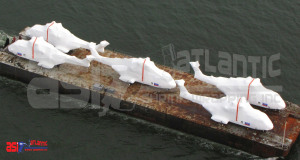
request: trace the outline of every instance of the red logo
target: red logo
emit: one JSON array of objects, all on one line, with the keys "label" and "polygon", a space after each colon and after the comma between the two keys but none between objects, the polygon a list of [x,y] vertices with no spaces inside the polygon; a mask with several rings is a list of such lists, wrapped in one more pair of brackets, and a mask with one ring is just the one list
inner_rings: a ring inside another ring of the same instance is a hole
[{"label": "red logo", "polygon": [[34,145],[39,146],[47,146],[47,141],[43,141],[31,140],[30,142],[30,146]]},{"label": "red logo", "polygon": [[6,142],[7,145],[6,150],[8,152],[18,152],[18,142]]}]

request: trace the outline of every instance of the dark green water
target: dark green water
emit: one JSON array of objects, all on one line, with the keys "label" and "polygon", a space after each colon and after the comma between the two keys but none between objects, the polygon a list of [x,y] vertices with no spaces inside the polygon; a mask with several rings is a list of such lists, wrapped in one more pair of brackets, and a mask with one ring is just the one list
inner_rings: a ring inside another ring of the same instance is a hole
[{"label": "dark green water", "polygon": [[[196,49],[210,49],[210,64],[218,64],[217,51],[249,56],[269,56],[280,53],[280,60],[276,62],[274,67],[281,70],[281,75],[274,77],[267,76],[261,79],[264,84],[281,86],[283,99],[300,104],[299,94],[300,68],[299,59],[300,43],[300,1],[264,1],[260,2],[220,1],[216,2],[208,1],[114,1],[81,1],[77,0],[61,1],[45,1],[35,0],[19,1],[15,0],[7,1],[0,0],[0,29],[12,34],[16,34],[26,26],[31,26],[38,23],[44,24],[53,20],[63,23],[64,27],[82,39],[98,42],[105,39],[111,43],[109,49],[117,49],[133,56],[149,57],[157,63],[164,64],[161,48],[172,43],[177,51]],[[0,133],[1,159],[14,158],[42,158],[53,159],[53,157],[73,159],[192,159],[230,159],[255,158],[237,151],[205,141],[201,139],[186,135],[113,113],[100,118],[90,111],[82,112],[77,111],[69,112],[42,110],[35,110],[28,104],[26,94],[26,85],[5,78],[1,78],[0,88],[1,112],[0,125],[2,129]],[[9,154],[5,153],[5,141],[24,141],[30,138],[44,139],[49,141],[49,151],[44,153],[26,153],[18,155]],[[289,159],[300,159],[300,146],[299,141],[292,150]],[[262,68],[257,68],[258,77],[262,77]],[[253,72],[249,66],[247,70],[249,76]],[[219,72],[210,74],[219,75]],[[238,71],[239,76],[243,75]]]}]

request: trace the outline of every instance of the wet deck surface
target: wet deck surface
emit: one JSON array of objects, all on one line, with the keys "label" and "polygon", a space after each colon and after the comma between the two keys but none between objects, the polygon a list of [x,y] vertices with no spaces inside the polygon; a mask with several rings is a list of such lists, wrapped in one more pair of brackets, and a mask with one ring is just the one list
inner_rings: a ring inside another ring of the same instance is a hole
[{"label": "wet deck surface", "polygon": [[[137,83],[130,85],[119,80],[119,75],[110,67],[94,61],[90,64],[92,65],[88,68],[67,64],[63,64],[50,70],[39,67],[36,62],[29,61],[1,51],[0,58],[0,62],[32,72],[70,84],[92,90],[95,84],[103,84],[107,88],[113,89],[114,93],[105,93],[116,98],[146,107],[153,110],[167,114],[196,123],[197,124],[215,129],[219,131],[240,137],[286,151],[290,150],[291,146],[296,140],[299,135],[300,129],[300,106],[287,102],[287,108],[282,111],[276,111],[255,107],[268,115],[274,124],[274,128],[270,131],[264,132],[246,128],[241,126],[230,123],[225,125],[212,121],[210,113],[205,110],[201,105],[192,102],[179,97],[179,89],[165,90]],[[186,81],[185,86],[192,94],[207,96],[219,98],[225,95],[215,87],[193,78],[193,75],[180,71],[175,70],[164,66],[156,65],[160,68],[170,73],[174,79],[183,79]],[[82,58],[91,53],[84,49],[73,51],[72,55]],[[129,57],[122,54],[110,51],[106,51],[102,56],[111,57]],[[287,122],[285,142],[283,149],[282,146],[285,122]],[[98,92],[104,92],[103,90]]]}]

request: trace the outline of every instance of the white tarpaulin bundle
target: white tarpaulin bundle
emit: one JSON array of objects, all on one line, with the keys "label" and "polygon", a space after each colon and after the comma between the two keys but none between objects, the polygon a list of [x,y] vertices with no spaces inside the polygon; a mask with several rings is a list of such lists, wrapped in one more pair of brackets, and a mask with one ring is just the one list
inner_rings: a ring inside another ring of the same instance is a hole
[{"label": "white tarpaulin bundle", "polygon": [[207,76],[203,74],[199,68],[200,65],[198,61],[194,62],[190,62],[191,65],[195,73],[195,78],[210,84],[214,85],[228,96],[238,96],[245,97],[249,102],[251,104],[270,109],[284,109],[286,106],[285,102],[279,94],[271,90],[264,87],[259,78],[255,78],[249,77],[245,78],[241,77],[234,78],[232,77],[228,78],[222,77]]},{"label": "white tarpaulin bundle", "polygon": [[86,59],[81,60],[74,56],[70,56],[60,51],[52,45],[48,43],[41,37],[32,37],[32,39],[30,40],[19,40],[10,45],[8,48],[9,51],[18,56],[23,58],[38,62],[38,65],[43,67],[46,68],[50,69],[57,65],[64,63],[66,63],[88,67],[90,66],[90,61]]},{"label": "white tarpaulin bundle", "polygon": [[[56,48],[65,53],[69,52],[69,51],[74,49],[81,48],[89,49],[89,42],[83,40],[77,37],[68,30],[63,27],[61,23],[56,23],[54,20],[53,22],[42,25],[37,24],[32,27],[28,28],[25,32],[26,36],[33,37],[43,37],[45,41],[49,42],[50,43],[56,47]],[[109,44],[106,40],[102,41],[96,46],[96,50],[99,52],[104,52],[104,48]]]},{"label": "white tarpaulin bundle", "polygon": [[259,130],[269,130],[273,129],[273,124],[269,117],[264,113],[258,110],[253,108],[245,98],[246,97],[229,96],[223,97],[219,99],[192,94],[188,92],[184,85],[185,81],[183,80],[176,80],[177,85],[179,86],[180,92],[180,97],[202,105],[212,115],[211,119],[217,122],[221,123],[226,124],[230,122],[246,127]]},{"label": "white tarpaulin bundle", "polygon": [[91,55],[90,55],[86,57],[90,60],[95,60],[101,63],[111,66],[114,70],[120,74],[120,75],[119,79],[125,82],[132,83],[137,82],[159,88],[171,89],[176,87],[176,84],[172,76],[167,72],[161,69],[159,69],[149,57],[145,58],[111,58],[100,56],[95,49],[96,44],[94,43],[90,43],[90,47]]}]

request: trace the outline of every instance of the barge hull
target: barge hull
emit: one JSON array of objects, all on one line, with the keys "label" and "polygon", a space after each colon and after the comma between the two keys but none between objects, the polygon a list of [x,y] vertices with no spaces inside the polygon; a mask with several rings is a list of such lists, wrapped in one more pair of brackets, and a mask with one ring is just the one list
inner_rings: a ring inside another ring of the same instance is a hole
[{"label": "barge hull", "polygon": [[[89,69],[77,66],[69,65],[62,65],[51,70],[47,70],[39,67],[35,63],[9,54],[1,51],[0,60],[0,74],[23,82],[29,84],[32,79],[44,77],[49,84],[54,83],[60,84],[58,90],[60,93],[64,94],[68,92],[68,88],[84,90],[85,95],[77,96],[72,97],[85,100],[88,98],[89,102],[102,105],[109,103],[120,102],[122,108],[117,108],[110,106],[111,109],[158,124],[198,136],[223,144],[263,157],[275,157],[286,156],[295,142],[300,132],[300,119],[299,121],[300,110],[299,106],[288,102],[286,111],[274,111],[264,110],[270,117],[274,124],[274,130],[267,132],[263,132],[245,128],[234,124],[223,125],[215,122],[210,119],[210,114],[200,105],[185,100],[180,98],[178,89],[167,91],[135,83],[131,86],[118,80],[118,75],[109,67],[93,61]],[[158,67],[170,72],[175,79],[185,78],[187,82],[187,88],[193,93],[219,98],[225,95],[214,87],[198,80],[192,79],[193,75],[179,71],[174,70],[163,66]],[[85,50],[77,50],[72,53],[79,58],[83,58],[90,53]],[[107,51],[104,56],[113,57],[126,57],[126,56],[116,52]],[[286,136],[282,137],[284,129],[284,122],[287,122]],[[104,87],[98,90],[92,87],[96,84],[100,84]],[[45,80],[37,85],[42,88],[47,86]],[[101,68],[101,76],[97,75],[98,71],[93,71],[93,69],[97,70],[97,68]],[[71,97],[75,94],[69,94]],[[283,138],[285,143],[282,143]]]}]

